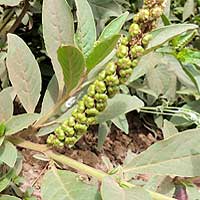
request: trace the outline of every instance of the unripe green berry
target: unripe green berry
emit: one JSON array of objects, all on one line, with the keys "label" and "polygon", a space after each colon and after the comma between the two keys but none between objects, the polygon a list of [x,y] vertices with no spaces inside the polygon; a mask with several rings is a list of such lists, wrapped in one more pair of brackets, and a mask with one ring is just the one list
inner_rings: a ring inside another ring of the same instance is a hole
[{"label": "unripe green berry", "polygon": [[52,145],[53,145],[54,141],[56,138],[57,137],[53,134],[52,134],[48,136],[47,140],[47,144]]},{"label": "unripe green berry", "polygon": [[67,137],[65,140],[65,144],[67,145],[71,145],[75,144],[75,143],[77,139],[76,137]]},{"label": "unripe green berry", "polygon": [[105,81],[101,81],[97,80],[94,82],[95,88],[95,90],[100,93],[102,93],[106,91],[106,86],[104,82]]},{"label": "unripe green berry", "polygon": [[142,55],[143,55],[144,51],[144,48],[142,46],[136,45],[137,46],[133,46],[131,49],[131,55],[134,57],[138,57]]},{"label": "unripe green berry", "polygon": [[113,62],[109,62],[106,67],[105,72],[106,70],[106,75],[112,75],[116,73],[117,65]]},{"label": "unripe green berry", "polygon": [[141,33],[141,31],[140,26],[136,23],[132,23],[129,29],[129,32],[132,37],[133,37]]},{"label": "unripe green berry", "polygon": [[119,71],[120,76],[123,78],[129,78],[132,73],[132,69],[130,68],[128,69],[123,69]]},{"label": "unripe green berry", "polygon": [[107,102],[103,102],[105,103],[97,103],[96,105],[96,109],[100,112],[104,111],[107,105]]},{"label": "unripe green berry", "polygon": [[126,57],[119,59],[117,63],[121,70],[122,69],[126,69],[130,67],[131,65],[131,61],[129,57]]},{"label": "unripe green berry", "polygon": [[115,96],[119,91],[119,87],[117,86],[113,86],[115,87],[108,87],[107,91],[108,89],[108,94],[109,98],[111,98]]},{"label": "unripe green berry", "polygon": [[72,115],[75,119],[77,116],[78,111],[76,107],[72,112]]},{"label": "unripe green berry", "polygon": [[85,123],[87,119],[86,118],[85,113],[78,113],[76,119],[75,117],[76,121],[77,121],[81,123]]},{"label": "unripe green berry", "polygon": [[61,142],[57,137],[54,141],[53,145],[58,148],[63,148],[64,147],[64,143],[62,142]]},{"label": "unripe green berry", "polygon": [[103,81],[106,77],[106,71],[104,70],[100,72],[98,76],[98,80]]},{"label": "unripe green berry", "polygon": [[80,101],[78,102],[77,111],[82,113],[83,111],[84,113],[85,107],[84,101]]},{"label": "unripe green berry", "polygon": [[87,132],[88,127],[87,126],[82,124],[76,123],[76,125],[74,127],[76,131],[80,134],[83,134]]},{"label": "unripe green berry", "polygon": [[88,88],[87,92],[88,96],[93,97],[94,96],[96,92],[95,91],[95,85],[93,84],[91,84]]},{"label": "unripe green berry", "polygon": [[119,78],[120,84],[125,84],[127,82],[128,78],[124,77],[126,78],[121,78],[123,77]]},{"label": "unripe green berry", "polygon": [[75,133],[75,131],[73,127],[68,127],[70,126],[66,127],[65,128],[65,132],[67,136],[73,136]]},{"label": "unripe green berry", "polygon": [[54,132],[55,132],[56,136],[60,135],[61,133],[61,136],[64,132],[63,127],[62,129],[62,125],[60,126],[57,128],[56,128]]},{"label": "unripe green berry", "polygon": [[128,37],[126,36],[122,36],[121,39],[121,44],[127,46],[129,42]]},{"label": "unripe green berry", "polygon": [[138,23],[140,19],[139,13],[138,13],[134,15],[133,20],[135,23]]},{"label": "unripe green berry", "polygon": [[98,102],[102,103],[107,101],[108,97],[106,94],[102,94],[98,93],[95,95],[95,100]]},{"label": "unripe green berry", "polygon": [[107,76],[105,80],[105,81],[108,87],[109,86],[114,86],[119,84],[119,81],[117,76],[115,75],[116,76],[112,75],[109,75],[111,76]]},{"label": "unripe green berry", "polygon": [[71,128],[72,127],[75,125],[75,118],[73,117],[69,117],[68,120],[68,124]]},{"label": "unripe green berry", "polygon": [[90,97],[87,95],[86,94],[83,98],[84,103],[87,108],[91,108],[94,107],[95,103],[94,104],[94,99]]},{"label": "unripe green berry", "polygon": [[139,12],[139,17],[141,21],[145,21],[149,19],[150,15],[150,13],[148,9],[141,9]]},{"label": "unripe green berry", "polygon": [[147,34],[143,37],[142,42],[142,43],[144,46],[148,45],[149,41],[152,39],[152,35],[151,34]]},{"label": "unripe green berry", "polygon": [[138,59],[133,59],[131,65],[132,68],[135,68],[138,64]]},{"label": "unripe green berry", "polygon": [[127,56],[128,55],[128,51],[129,51],[128,47],[124,45],[120,45],[117,50],[116,55],[118,58],[122,58]]},{"label": "unripe green berry", "polygon": [[161,7],[157,6],[158,7],[154,7],[151,11],[151,13],[152,17],[156,19],[160,17],[161,16],[163,11]]},{"label": "unripe green berry", "polygon": [[99,111],[95,108],[90,108],[92,109],[87,109],[86,112],[87,115],[90,116],[95,116],[99,114]]},{"label": "unripe green berry", "polygon": [[89,125],[93,125],[97,123],[97,121],[95,117],[88,117],[87,120],[87,124]]}]

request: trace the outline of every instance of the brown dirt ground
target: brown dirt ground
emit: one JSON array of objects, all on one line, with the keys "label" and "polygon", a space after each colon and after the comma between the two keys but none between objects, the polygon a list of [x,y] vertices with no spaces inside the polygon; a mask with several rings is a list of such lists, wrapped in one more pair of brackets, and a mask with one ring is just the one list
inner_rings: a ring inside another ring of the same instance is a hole
[{"label": "brown dirt ground", "polygon": [[[91,166],[102,170],[107,171],[108,169],[103,161],[102,156],[106,156],[111,162],[114,166],[122,164],[127,154],[128,150],[134,153],[140,153],[146,149],[157,140],[151,132],[145,128],[142,122],[139,118],[139,116],[133,113],[128,116],[129,124],[129,134],[127,135],[122,132],[118,129],[113,126],[110,133],[107,138],[104,145],[102,150],[100,151],[97,150],[97,128],[92,128],[90,133],[83,137],[76,145],[73,149],[66,150],[65,154],[70,157]],[[22,188],[24,190],[28,187],[33,186],[34,190],[34,196],[39,200],[40,200],[40,186],[42,177],[48,167],[48,163],[34,158],[33,156],[36,152],[24,149],[23,148],[22,153],[24,157],[22,175],[25,179],[25,182]],[[158,132],[159,137],[162,137],[160,133]]]}]

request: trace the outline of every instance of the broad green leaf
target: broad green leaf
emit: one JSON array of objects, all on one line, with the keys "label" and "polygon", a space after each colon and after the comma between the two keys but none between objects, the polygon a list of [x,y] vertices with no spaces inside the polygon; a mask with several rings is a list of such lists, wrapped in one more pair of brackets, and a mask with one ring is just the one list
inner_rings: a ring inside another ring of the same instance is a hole
[{"label": "broad green leaf", "polygon": [[195,65],[191,65],[187,64],[189,65],[184,66],[184,69],[185,71],[194,83],[196,86],[199,92],[200,92],[200,72],[196,67]]},{"label": "broad green leaf", "polygon": [[59,88],[58,87],[58,82],[55,75],[54,75],[50,81],[46,90],[43,101],[41,110],[41,114],[43,115],[47,112],[55,105],[57,101]]},{"label": "broad green leaf", "polygon": [[0,161],[6,164],[11,168],[13,168],[16,162],[17,158],[17,150],[15,146],[11,143],[7,141],[6,140],[0,148]]},{"label": "broad green leaf", "polygon": [[129,133],[129,126],[126,116],[123,114],[119,116],[118,117],[111,120],[115,125],[117,127],[121,130],[127,134]]},{"label": "broad green leaf", "polygon": [[108,104],[106,110],[101,113],[97,116],[97,119],[99,123],[101,123],[115,118],[120,115],[125,114],[133,110],[134,110],[138,109],[144,106],[144,104],[140,99],[135,96],[133,96],[122,94],[118,94],[113,98],[108,100]]},{"label": "broad green leaf", "polygon": [[21,199],[14,196],[6,195],[0,195],[0,200],[21,200]]},{"label": "broad green leaf", "polygon": [[59,125],[59,123],[58,123],[45,127],[41,128],[37,133],[38,138],[39,137],[44,136],[50,133],[54,132],[54,131]]},{"label": "broad green leaf", "polygon": [[58,55],[58,59],[62,68],[64,76],[64,79],[67,89],[68,94],[70,91],[76,87],[80,80],[82,74],[83,74],[85,66],[85,60],[83,55],[80,50],[75,47],[71,46],[63,46],[59,48],[57,53]]},{"label": "broad green leaf", "polygon": [[173,123],[165,119],[164,121],[164,125],[162,129],[163,134],[165,139],[178,133],[178,130],[177,129]]},{"label": "broad green leaf", "polygon": [[144,188],[144,189],[152,191],[165,195],[169,197],[172,197],[175,192],[175,186],[173,178],[172,178],[168,176],[164,176],[154,175],[156,176],[152,176],[145,185]]},{"label": "broad green leaf", "polygon": [[75,0],[77,11],[78,27],[77,32],[79,40],[79,44],[82,50],[83,54],[87,57],[91,51],[93,47],[96,40],[96,28],[94,19],[93,15],[92,10],[87,0]]},{"label": "broad green leaf", "polygon": [[0,0],[0,5],[5,4],[3,5],[10,6],[15,6],[20,5],[18,4],[22,1],[20,0]]},{"label": "broad green leaf", "polygon": [[188,130],[175,135],[168,138],[163,141],[158,142],[151,146],[147,150],[140,154],[136,157],[123,169],[124,173],[140,173],[147,174],[168,175],[173,176],[192,177],[200,175],[200,170],[198,166],[200,165],[200,146],[199,139],[200,129],[191,129],[193,130]]},{"label": "broad green leaf", "polygon": [[[0,192],[1,192],[6,189],[9,185],[11,181],[11,180],[15,175],[15,173],[13,169],[10,169],[4,176],[0,177]],[[1,200],[1,196],[0,199]]]},{"label": "broad green leaf", "polygon": [[110,130],[110,129],[107,124],[108,123],[101,123],[103,124],[99,124],[98,133],[98,149],[101,150],[108,134],[109,134]]},{"label": "broad green leaf", "polygon": [[86,60],[86,65],[89,72],[92,68],[93,68],[99,63],[103,60],[112,52],[116,45],[120,36],[121,35],[115,35],[111,37],[106,39],[101,42],[100,42],[96,45],[88,56]]},{"label": "broad green leaf", "polygon": [[95,186],[89,185],[79,180],[79,175],[71,172],[70,171],[58,170],[54,169],[49,171],[48,171],[43,178],[41,190],[43,200],[94,200],[98,200],[98,188]]},{"label": "broad green leaf", "polygon": [[98,40],[101,41],[102,41],[113,36],[113,35],[121,33],[120,32],[122,27],[126,21],[127,18],[129,13],[127,12],[124,13],[115,19],[113,20],[105,27]]},{"label": "broad green leaf", "polygon": [[174,24],[176,25],[171,25],[162,27],[157,29],[152,32],[151,33],[153,37],[153,38],[150,42],[147,49],[148,52],[153,50],[170,40],[171,40],[178,35],[179,35],[187,31],[197,29],[198,27],[197,25],[191,24]]},{"label": "broad green leaf", "polygon": [[118,15],[122,14],[122,10],[119,4],[114,0],[88,0],[91,6],[96,19],[98,20],[105,19],[106,19],[112,16],[120,16]]},{"label": "broad green leaf", "polygon": [[62,93],[64,85],[64,81],[63,76],[62,69],[57,59],[57,51],[59,47],[63,44],[67,45],[71,45],[74,44],[74,24],[73,17],[71,11],[71,9],[68,4],[66,0],[60,0],[55,2],[54,0],[43,0],[42,19],[44,40],[46,49],[48,54],[51,59],[56,76],[56,77],[58,81],[60,93]]},{"label": "broad green leaf", "polygon": [[185,3],[183,13],[183,21],[184,21],[192,15],[194,14],[195,4],[194,0],[187,0]]},{"label": "broad green leaf", "polygon": [[8,89],[5,89],[1,91],[0,94],[0,106],[1,104],[0,109],[0,122],[8,120],[12,115],[13,113],[13,102],[9,92]]},{"label": "broad green leaf", "polygon": [[177,54],[177,58],[182,62],[185,64],[194,64],[199,66],[200,68],[200,51],[198,50],[194,50],[186,48],[184,49]]},{"label": "broad green leaf", "polygon": [[7,61],[7,66],[9,77],[13,87],[17,94],[26,111],[30,113],[33,113],[40,97],[41,87],[41,76],[39,66],[32,53],[29,48],[23,40],[16,35],[12,34],[8,34],[8,53],[6,63]]},{"label": "broad green leaf", "polygon": [[195,199],[193,200],[199,200],[200,198],[200,194],[199,189],[196,185],[190,184],[192,185],[186,185],[186,189],[188,197],[189,200],[191,199],[191,200]]},{"label": "broad green leaf", "polygon": [[152,199],[148,193],[144,189],[137,187],[136,187],[129,189],[124,189],[119,186],[114,179],[114,178],[108,176],[103,179],[101,187],[101,192],[102,200],[110,200],[111,198],[115,200],[150,200]]},{"label": "broad green leaf", "polygon": [[22,114],[14,116],[11,118],[5,123],[6,127],[6,135],[12,135],[27,128],[35,122],[40,116],[41,115],[34,113],[36,114]]}]

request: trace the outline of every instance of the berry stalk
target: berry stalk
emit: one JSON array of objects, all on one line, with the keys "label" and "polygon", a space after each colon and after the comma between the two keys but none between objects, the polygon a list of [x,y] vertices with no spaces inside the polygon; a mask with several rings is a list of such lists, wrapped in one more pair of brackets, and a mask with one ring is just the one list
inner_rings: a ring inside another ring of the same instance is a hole
[{"label": "berry stalk", "polygon": [[97,123],[96,117],[100,112],[104,111],[107,105],[107,100],[114,97],[119,91],[120,84],[125,84],[130,77],[133,71],[133,68],[137,66],[138,60],[144,53],[145,49],[152,37],[149,33],[156,25],[156,21],[161,15],[163,11],[164,0],[145,0],[143,8],[134,16],[133,21],[129,28],[129,32],[127,36],[122,36],[116,48],[116,57],[106,65],[104,70],[100,72],[96,79],[89,87],[85,96],[78,102],[76,107],[73,111],[71,116],[62,123],[54,132],[54,134],[49,135],[47,141],[48,144],[59,148],[64,148],[65,146],[72,147],[83,135],[87,133],[89,126]]}]

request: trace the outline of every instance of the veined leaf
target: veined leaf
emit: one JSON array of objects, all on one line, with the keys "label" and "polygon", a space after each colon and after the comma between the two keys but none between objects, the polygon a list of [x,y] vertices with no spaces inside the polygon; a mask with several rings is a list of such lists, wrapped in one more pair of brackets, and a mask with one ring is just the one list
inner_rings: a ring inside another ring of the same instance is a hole
[{"label": "veined leaf", "polygon": [[102,200],[110,200],[111,198],[115,200],[152,200],[152,199],[148,193],[144,189],[137,187],[136,187],[129,189],[124,189],[119,186],[114,179],[114,178],[108,176],[103,179],[101,187],[101,192]]},{"label": "veined leaf", "polygon": [[79,176],[76,174],[69,171],[65,171],[53,169],[53,170],[48,171],[45,175],[43,179],[41,191],[43,200],[62,200],[60,199],[67,200],[98,200],[99,198],[98,192],[98,188],[95,186],[89,185],[84,183],[79,180]]},{"label": "veined leaf", "polygon": [[101,123],[115,118],[120,115],[125,114],[133,110],[134,110],[138,109],[144,106],[144,104],[140,99],[135,96],[133,96],[122,94],[118,94],[113,98],[108,100],[108,104],[106,110],[101,113],[97,116],[97,119],[99,123]]},{"label": "veined leaf", "polygon": [[0,148],[0,161],[6,164],[11,168],[13,168],[16,162],[17,158],[17,150],[15,146],[11,143],[7,141],[6,140]]},{"label": "veined leaf", "polygon": [[129,13],[127,12],[124,13],[115,19],[113,20],[105,27],[98,40],[101,41],[105,40],[106,39],[111,37],[116,34],[119,34],[122,27],[126,21],[127,18]]},{"label": "veined leaf", "polygon": [[198,27],[197,25],[191,24],[177,24],[175,25],[171,25],[162,27],[157,29],[152,32],[151,33],[153,37],[153,38],[150,42],[148,46],[147,51],[149,52],[153,50],[170,40],[171,40],[178,35],[179,35],[187,31],[197,29]]},{"label": "veined leaf", "polygon": [[6,63],[7,61],[7,66],[9,77],[13,87],[17,94],[26,111],[30,113],[33,113],[40,97],[41,85],[41,76],[39,66],[32,53],[24,41],[16,35],[12,34],[8,34],[8,53]]},{"label": "veined leaf", "polygon": [[107,124],[108,123],[103,123],[99,125],[98,132],[98,149],[100,150],[102,148],[106,138],[110,130],[110,129]]},{"label": "veined leaf", "polygon": [[108,56],[112,51],[115,47],[119,39],[120,35],[115,35],[111,37],[104,40],[100,42],[95,46],[90,54],[89,54],[87,59],[86,60],[86,65],[89,72],[92,68],[93,68]]},{"label": "veined leaf", "polygon": [[68,4],[66,0],[60,0],[55,2],[54,0],[43,0],[42,18],[43,30],[44,40],[46,49],[48,54],[51,59],[56,76],[57,80],[58,80],[60,93],[62,93],[64,85],[64,81],[63,76],[62,69],[57,59],[57,51],[59,47],[63,44],[67,45],[71,45],[74,44],[74,26],[73,17],[71,11],[71,9]]},{"label": "veined leaf", "polygon": [[118,117],[111,120],[115,125],[116,126],[121,130],[127,134],[129,133],[129,126],[126,116],[123,114],[119,116]]},{"label": "veined leaf", "polygon": [[185,3],[183,13],[183,21],[184,21],[192,15],[194,14],[195,4],[194,0],[187,0]]},{"label": "veined leaf", "polygon": [[82,50],[84,55],[87,57],[91,51],[93,47],[96,40],[96,28],[94,19],[93,15],[92,10],[87,0],[75,0],[76,5],[77,9],[78,27],[77,33],[78,33],[79,42],[80,42],[79,44]]},{"label": "veined leaf", "polygon": [[58,90],[59,92],[58,82],[56,76],[54,75],[50,81],[46,90],[42,104],[41,113],[42,115],[49,111],[49,109],[50,109],[55,105],[58,98]]},{"label": "veined leaf", "polygon": [[6,121],[12,116],[13,112],[13,102],[9,92],[8,91],[9,87],[8,89],[4,89],[4,90],[0,92],[0,106],[1,104],[0,109],[0,122],[5,121]]},{"label": "veined leaf", "polygon": [[11,118],[5,123],[6,127],[6,133],[4,134],[8,135],[12,135],[26,128],[27,128],[35,122],[40,116],[41,115],[34,113],[36,114],[22,114],[14,116]]},{"label": "veined leaf", "polygon": [[[10,169],[4,176],[0,177],[0,192],[1,192],[6,189],[9,185],[11,181],[11,180],[13,177],[14,175],[15,177],[15,173],[13,169]],[[0,199],[1,200],[1,196]]]},{"label": "veined leaf", "polygon": [[199,139],[200,129],[191,129],[193,130],[188,130],[175,135],[166,139],[167,140],[161,141],[156,143],[150,147],[144,152],[140,154],[131,161],[128,165],[124,167],[124,173],[143,173],[147,174],[168,175],[175,176],[192,177],[200,175],[200,170],[198,166],[200,165],[200,146]]},{"label": "veined leaf", "polygon": [[173,123],[165,119],[164,121],[164,125],[162,129],[163,134],[165,139],[178,133],[178,130],[177,129]]},{"label": "veined leaf", "polygon": [[83,74],[85,66],[85,60],[83,55],[80,50],[73,46],[63,46],[59,48],[57,53],[58,55],[58,59],[62,68],[64,76],[64,79],[67,89],[68,94],[70,91],[76,87],[80,80],[82,74]]}]

